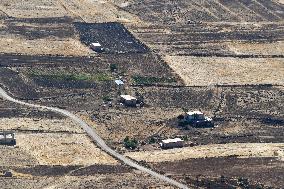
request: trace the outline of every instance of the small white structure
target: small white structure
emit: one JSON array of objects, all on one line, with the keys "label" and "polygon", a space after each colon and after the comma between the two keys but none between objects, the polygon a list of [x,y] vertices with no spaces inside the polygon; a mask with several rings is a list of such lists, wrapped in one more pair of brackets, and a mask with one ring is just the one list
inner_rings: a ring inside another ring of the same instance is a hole
[{"label": "small white structure", "polygon": [[100,43],[98,42],[94,42],[96,43],[91,43],[90,48],[96,52],[103,52],[104,50],[104,49]]},{"label": "small white structure", "polygon": [[124,85],[124,82],[121,80],[115,80],[115,82],[118,86],[123,85]]},{"label": "small white structure", "polygon": [[173,138],[175,139],[170,139],[162,140],[160,144],[161,148],[165,149],[170,148],[179,148],[183,147],[184,143],[184,142],[185,141],[180,138]]},{"label": "small white structure", "polygon": [[121,97],[120,101],[126,106],[136,106],[137,102],[137,99],[135,97],[128,95],[120,95],[120,99]]}]

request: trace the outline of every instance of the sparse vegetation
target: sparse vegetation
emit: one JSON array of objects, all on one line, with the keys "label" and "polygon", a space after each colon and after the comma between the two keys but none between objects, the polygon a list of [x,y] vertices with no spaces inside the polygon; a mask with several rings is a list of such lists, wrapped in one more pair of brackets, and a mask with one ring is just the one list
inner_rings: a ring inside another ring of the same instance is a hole
[{"label": "sparse vegetation", "polygon": [[107,95],[106,96],[102,96],[104,97],[102,98],[104,102],[107,102],[112,101],[111,97]]},{"label": "sparse vegetation", "polygon": [[139,76],[133,76],[132,78],[135,84],[140,85],[148,85],[162,83],[172,83],[176,82],[176,80],[172,78],[166,78],[162,77],[162,78],[155,77]]},{"label": "sparse vegetation", "polygon": [[39,71],[32,70],[34,71],[29,72],[28,75],[33,78],[41,78],[49,80],[53,80],[70,81],[87,81],[91,82],[98,81],[109,81],[112,79],[111,76],[106,73],[98,73],[94,74],[84,73],[74,73],[56,72],[52,72],[48,73]]}]

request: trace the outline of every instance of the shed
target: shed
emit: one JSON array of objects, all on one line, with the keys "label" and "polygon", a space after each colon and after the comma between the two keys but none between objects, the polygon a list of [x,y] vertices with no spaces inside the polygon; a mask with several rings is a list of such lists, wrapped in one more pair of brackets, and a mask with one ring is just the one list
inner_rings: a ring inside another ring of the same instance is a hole
[{"label": "shed", "polygon": [[128,95],[120,95],[121,100],[120,98],[120,100],[124,105],[129,106],[136,106],[137,100],[135,97]]},{"label": "shed", "polygon": [[115,80],[115,83],[119,86],[120,85],[124,85],[124,82],[121,80]]},{"label": "shed", "polygon": [[170,139],[162,140],[160,144],[161,148],[165,149],[170,148],[179,148],[183,147],[184,142],[185,141],[180,138],[173,138],[175,139]]},{"label": "shed", "polygon": [[90,44],[91,49],[95,51],[96,52],[103,52],[104,50],[104,49],[100,43],[98,42],[94,42],[96,43],[91,43],[91,46]]}]

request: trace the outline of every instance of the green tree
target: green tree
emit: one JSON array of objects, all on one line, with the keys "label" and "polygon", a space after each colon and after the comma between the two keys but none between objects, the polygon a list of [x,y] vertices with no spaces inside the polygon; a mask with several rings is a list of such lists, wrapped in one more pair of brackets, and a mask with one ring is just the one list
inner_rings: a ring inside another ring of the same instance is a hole
[{"label": "green tree", "polygon": [[135,139],[130,139],[129,136],[126,136],[124,140],[124,144],[125,148],[133,150],[133,149],[137,148],[138,144],[138,141]]}]

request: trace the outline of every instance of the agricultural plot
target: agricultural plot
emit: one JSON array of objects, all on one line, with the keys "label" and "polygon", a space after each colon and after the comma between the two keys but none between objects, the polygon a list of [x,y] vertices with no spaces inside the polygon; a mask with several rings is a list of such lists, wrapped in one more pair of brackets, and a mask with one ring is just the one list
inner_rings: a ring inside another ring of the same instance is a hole
[{"label": "agricultural plot", "polygon": [[281,85],[284,81],[282,77],[284,73],[283,58],[243,58],[221,57],[205,57],[183,56],[166,56],[165,59],[173,70],[175,70],[184,81],[186,85],[190,86],[199,85],[207,85],[228,84],[232,85],[237,84],[272,84]]},{"label": "agricultural plot", "polygon": [[[41,56],[13,54],[6,54],[0,55],[1,63],[2,68],[0,70],[3,75],[8,76],[1,79],[3,85],[10,89],[11,93],[21,98],[32,99],[47,97],[63,96],[61,100],[66,99],[70,99],[70,95],[78,95],[78,98],[83,95],[89,99],[89,97],[102,100],[104,96],[108,95],[117,98],[118,89],[115,85],[114,80],[121,77],[126,81],[126,85],[169,85],[173,86],[183,83],[180,79],[160,57],[152,53],[139,53],[137,54],[103,54],[99,56],[88,57],[84,56],[53,56],[49,55]],[[111,66],[116,66],[113,71]],[[16,84],[21,82],[21,87]],[[73,102],[68,100],[68,104]],[[17,80],[11,80],[12,77]],[[97,94],[89,94],[94,92]],[[59,99],[53,99],[57,101]],[[37,88],[37,90],[32,89]]]},{"label": "agricultural plot", "polygon": [[75,28],[79,31],[80,37],[81,42],[88,46],[92,43],[99,42],[105,50],[106,53],[144,53],[148,51],[147,47],[140,42],[131,35],[131,34],[122,24],[118,23],[105,23],[93,24],[79,23],[75,23]]},{"label": "agricultural plot", "polygon": [[[27,102],[62,108],[71,111],[92,126],[109,146],[158,172],[186,184],[191,188],[227,188],[248,187],[255,188],[282,187],[283,173],[283,89],[283,27],[284,9],[282,1],[249,0],[171,1],[136,0],[126,1],[120,0],[92,1],[82,0],[14,1],[0,0],[0,84],[10,95]],[[13,178],[0,178],[0,189],[8,185],[15,188],[171,188],[169,185],[122,164],[101,150],[86,136],[84,131],[75,124],[61,115],[45,111],[36,110],[0,100],[0,129],[11,129],[16,132],[17,146],[1,146],[0,163],[0,170],[12,170]],[[184,127],[178,123],[180,115],[191,110],[200,110],[213,119],[215,127]],[[185,140],[185,148],[161,151],[159,145],[160,140],[179,137]],[[122,94],[129,94],[143,100],[141,107],[129,108],[121,105],[118,97]],[[105,49],[105,53],[93,53],[88,46],[93,42],[100,42]],[[133,150],[127,149],[126,138],[136,142],[137,147]],[[113,80],[122,79],[125,85],[117,86]]]},{"label": "agricultural plot", "polygon": [[283,18],[283,5],[279,3],[270,0],[268,1],[261,0],[259,1],[248,1],[240,0],[228,1],[222,0],[200,1],[202,0],[194,1],[187,1],[185,0],[176,2],[168,3],[165,1],[160,1],[146,0],[142,1],[132,1],[126,6],[122,7],[134,14],[136,14],[141,18],[146,21],[162,23],[189,22],[191,21],[196,22],[229,21],[233,22],[238,21],[248,22],[261,21],[281,21]]},{"label": "agricultural plot", "polygon": [[[158,163],[152,164],[152,167],[160,171],[169,173],[173,174],[175,178],[182,178],[181,174],[186,174],[185,179],[184,179],[187,183],[191,183],[198,187],[228,188],[234,188],[239,186],[244,185],[250,188],[258,188],[256,187],[264,188],[270,186],[274,188],[280,188],[284,185],[282,180],[283,174],[282,161],[275,158],[267,157],[269,158],[256,158],[252,157],[248,158],[226,157],[224,158],[211,158],[191,159],[179,161],[168,163]],[[188,171],[187,167],[191,167],[190,172]],[[200,176],[200,171],[202,173]]]},{"label": "agricultural plot", "polygon": [[[0,178],[0,187],[4,187],[8,185],[16,189],[20,189],[23,187],[27,189],[39,188],[48,187],[52,187],[58,189],[67,189],[71,188],[75,189],[86,188],[104,188],[108,189],[117,188],[143,188],[147,186],[152,186],[152,188],[160,188],[171,189],[172,187],[158,180],[141,173],[133,171],[122,173],[124,172],[89,175],[87,174],[80,176],[72,176],[68,175],[52,177],[42,176],[36,176],[32,177],[28,174],[18,178],[12,178],[8,179],[4,178]],[[21,172],[18,174],[21,175]]]},{"label": "agricultural plot", "polygon": [[[232,86],[224,87],[220,86],[210,88],[204,87],[179,87],[175,88],[167,87],[154,87],[134,88],[132,89],[142,95],[145,100],[145,107],[138,109],[128,109],[114,105],[114,107],[102,107],[94,110],[90,109],[86,112],[81,112],[79,115],[91,125],[94,125],[102,137],[108,141],[110,145],[120,150],[124,151],[122,142],[126,135],[139,141],[139,147],[142,149],[153,150],[157,148],[157,145],[151,145],[151,140],[158,141],[162,139],[184,136],[192,143],[200,145],[231,143],[253,143],[264,142],[283,143],[283,99],[278,97],[283,95],[283,89],[278,87],[252,86]],[[178,125],[178,116],[184,113],[185,110],[200,110],[213,119],[216,127],[200,128],[190,127],[189,129],[185,129]]]},{"label": "agricultural plot", "polygon": [[49,54],[58,55],[58,54],[67,56],[65,55],[81,56],[89,54],[89,49],[80,43],[74,28],[73,23],[72,25],[73,19],[70,17],[55,17],[51,19],[41,18],[7,18],[1,20],[0,33],[1,38],[0,43],[2,47],[0,51],[2,53],[15,53],[32,55]]},{"label": "agricultural plot", "polygon": [[[245,25],[237,23],[198,23],[196,24],[184,24],[164,25],[136,26],[129,26],[129,27],[139,39],[152,48],[166,55],[177,55],[184,56],[188,55],[201,56],[233,56],[242,57],[242,55],[251,55],[251,57],[259,55],[268,55],[266,51],[265,49],[257,52],[252,50],[248,51],[243,51],[240,44],[239,48],[229,48],[237,42],[247,46],[252,45],[268,45],[272,43],[277,44],[280,40],[279,44],[283,39],[283,23],[263,23],[257,24],[249,23]],[[269,55],[278,55],[280,53],[271,52]],[[281,49],[280,54],[283,55],[283,50]],[[238,53],[239,50],[244,53]],[[250,51],[254,52],[256,53],[250,53]]]}]

